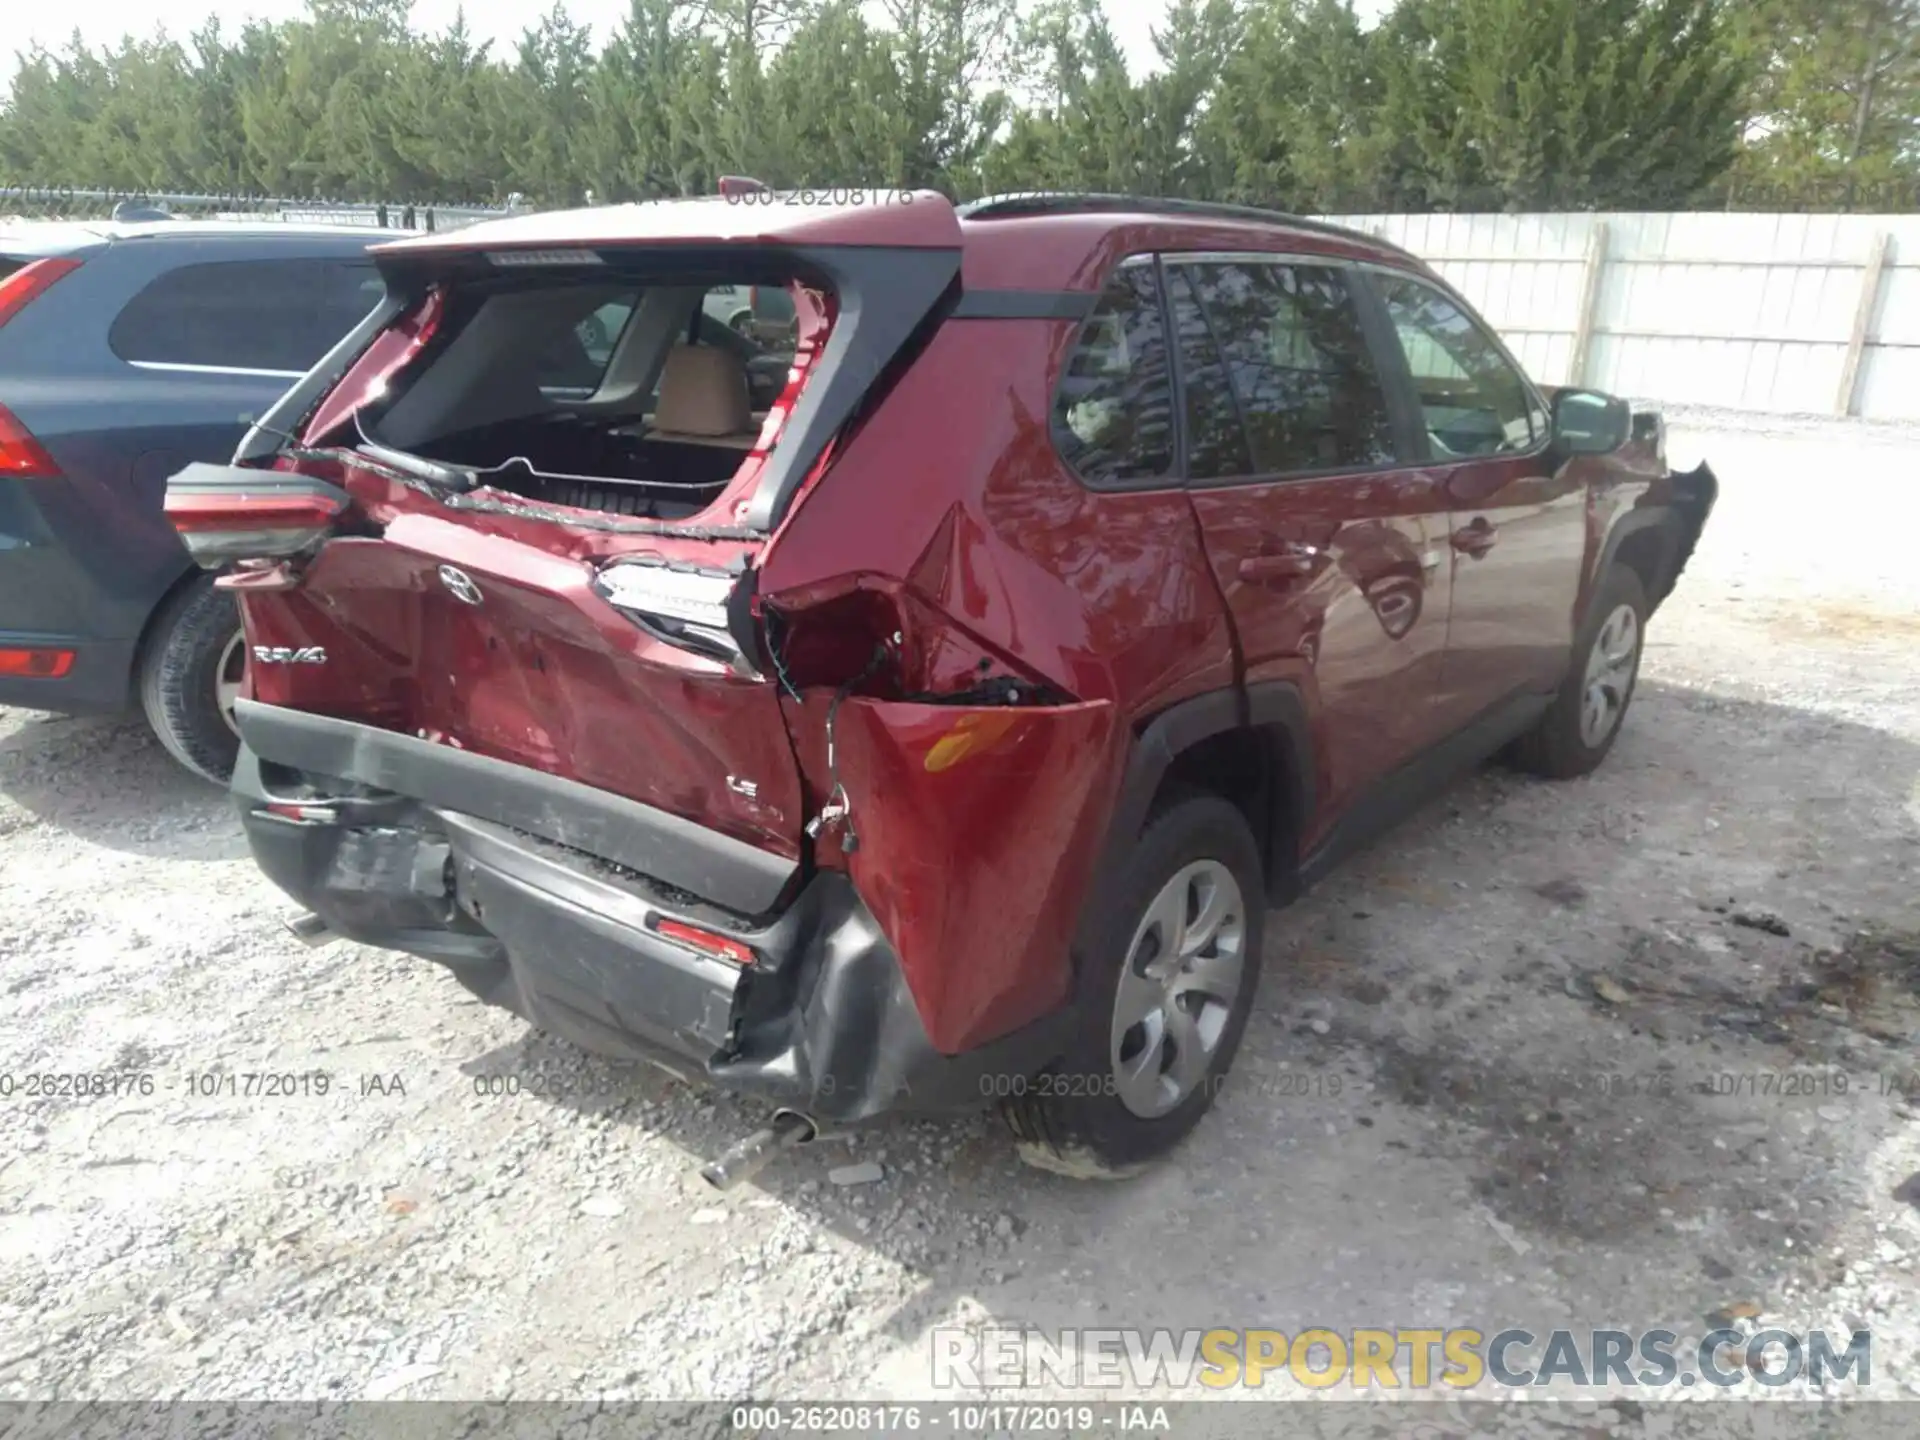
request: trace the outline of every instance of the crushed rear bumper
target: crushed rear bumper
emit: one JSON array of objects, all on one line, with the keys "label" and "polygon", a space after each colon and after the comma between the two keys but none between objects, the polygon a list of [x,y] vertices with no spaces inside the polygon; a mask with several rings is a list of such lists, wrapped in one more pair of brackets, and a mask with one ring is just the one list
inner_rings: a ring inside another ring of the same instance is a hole
[{"label": "crushed rear bumper", "polygon": [[[593,1052],[653,1062],[681,1076],[719,1084],[827,1124],[850,1124],[890,1112],[933,1114],[975,1111],[1062,1052],[1069,1016],[1057,1013],[978,1049],[946,1056],[931,1045],[892,948],[849,880],[840,873],[793,874],[758,914],[732,910],[697,891],[510,823],[513,816],[571,836],[612,833],[594,810],[614,796],[561,797],[551,776],[441,747],[366,726],[242,702],[242,747],[231,786],[254,856],[269,878],[347,939],[409,952],[443,963],[475,994]],[[658,841],[679,875],[706,874],[708,890],[762,894],[766,878],[732,850],[738,842],[669,816],[672,842],[645,834],[649,813],[623,816],[621,849],[630,855]],[[751,965],[720,958],[661,933],[663,920],[726,936],[754,952]],[[327,771],[297,763],[325,756]]]}]

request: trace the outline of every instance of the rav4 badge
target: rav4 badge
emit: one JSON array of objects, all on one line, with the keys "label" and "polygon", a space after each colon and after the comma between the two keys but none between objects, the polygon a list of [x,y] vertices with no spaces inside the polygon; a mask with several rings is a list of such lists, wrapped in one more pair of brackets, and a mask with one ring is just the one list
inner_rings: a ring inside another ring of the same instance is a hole
[{"label": "rav4 badge", "polygon": [[324,648],[318,646],[298,647],[272,646],[254,646],[252,652],[254,659],[261,663],[323,664],[327,661]]}]

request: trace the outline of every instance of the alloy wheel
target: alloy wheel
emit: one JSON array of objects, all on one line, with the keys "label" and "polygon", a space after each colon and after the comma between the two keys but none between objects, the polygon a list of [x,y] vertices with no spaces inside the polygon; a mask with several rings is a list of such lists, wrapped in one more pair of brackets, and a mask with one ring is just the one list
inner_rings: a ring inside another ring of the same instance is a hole
[{"label": "alloy wheel", "polygon": [[1636,671],[1640,645],[1640,624],[1633,606],[1621,603],[1611,612],[1595,637],[1586,667],[1580,716],[1580,739],[1590,749],[1597,748],[1611,735],[1623,716]]},{"label": "alloy wheel", "polygon": [[243,633],[236,631],[223,648],[216,667],[215,681],[216,703],[223,721],[235,735],[239,734],[235,712],[244,679],[246,658]]},{"label": "alloy wheel", "polygon": [[1175,1109],[1202,1084],[1218,1051],[1243,980],[1247,932],[1245,904],[1241,888],[1228,866],[1213,860],[1200,860],[1181,868],[1156,895],[1134,932],[1115,997],[1110,1052],[1115,1092],[1130,1111],[1144,1118],[1157,1118]]}]

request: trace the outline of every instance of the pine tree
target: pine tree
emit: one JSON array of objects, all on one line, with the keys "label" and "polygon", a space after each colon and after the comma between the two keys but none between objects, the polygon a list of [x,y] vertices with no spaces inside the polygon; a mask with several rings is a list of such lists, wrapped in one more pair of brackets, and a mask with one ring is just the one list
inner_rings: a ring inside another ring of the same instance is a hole
[{"label": "pine tree", "polygon": [[1744,203],[1767,204],[1818,196],[1826,203],[1910,208],[1920,190],[1920,0],[1747,0],[1735,10],[1739,38],[1750,60],[1748,141],[1733,187]]},{"label": "pine tree", "polygon": [[589,84],[595,61],[589,32],[571,19],[562,0],[558,0],[522,37],[506,100],[508,113],[499,135],[505,166],[516,190],[549,203],[571,205],[580,204],[585,189],[574,153],[574,137],[587,125],[591,111]]},{"label": "pine tree", "polygon": [[1727,186],[1780,203],[1864,196],[1885,181],[1920,181],[1920,0],[1400,0],[1381,25],[1364,27],[1351,0],[1170,0],[1154,35],[1160,65],[1142,79],[1130,74],[1100,0],[630,0],[626,20],[601,48],[558,0],[504,56],[475,41],[462,16],[438,36],[410,29],[407,0],[312,0],[301,19],[225,32],[210,23],[181,44],[162,33],[97,51],[80,43],[22,54],[0,113],[0,167],[24,181],[391,198],[527,195],[546,204],[708,192],[722,173],[751,173],[779,185],[934,185],[958,192],[1055,187],[1221,197],[1306,209],[1662,207],[1725,201]]},{"label": "pine tree", "polygon": [[803,187],[860,184],[893,185],[905,183],[920,141],[888,37],[871,27],[851,0],[836,0],[799,25],[767,67],[765,98],[771,129],[757,176],[772,184]]},{"label": "pine tree", "polygon": [[601,55],[587,86],[587,118],[577,134],[574,152],[586,188],[602,201],[658,198],[705,189],[707,172],[699,145],[691,140],[677,113],[678,98],[688,83],[698,40],[683,8],[668,0],[630,0],[629,12]]},{"label": "pine tree", "polygon": [[1388,182],[1414,203],[1461,209],[1676,208],[1692,202],[1728,171],[1739,152],[1743,79],[1718,0],[1402,0],[1383,37],[1381,126],[1393,141]]}]

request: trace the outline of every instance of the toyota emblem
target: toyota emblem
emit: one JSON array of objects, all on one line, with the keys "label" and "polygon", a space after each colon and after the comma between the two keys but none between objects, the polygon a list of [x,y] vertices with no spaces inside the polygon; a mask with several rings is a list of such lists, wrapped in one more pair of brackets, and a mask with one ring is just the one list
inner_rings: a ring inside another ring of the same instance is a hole
[{"label": "toyota emblem", "polygon": [[440,580],[454,597],[466,604],[476,606],[482,603],[482,594],[476,583],[463,571],[450,565],[441,565],[438,570]]}]

